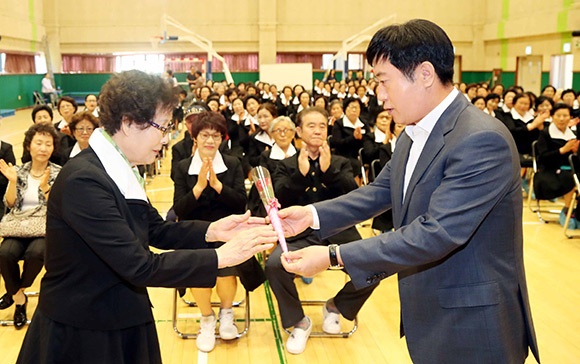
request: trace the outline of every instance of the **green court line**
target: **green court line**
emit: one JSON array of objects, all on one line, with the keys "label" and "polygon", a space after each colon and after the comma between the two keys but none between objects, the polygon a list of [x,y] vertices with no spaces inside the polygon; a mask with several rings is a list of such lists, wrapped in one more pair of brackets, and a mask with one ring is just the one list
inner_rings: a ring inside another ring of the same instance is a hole
[{"label": "green court line", "polygon": [[265,281],[264,284],[266,298],[270,314],[273,332],[275,337],[276,345],[280,362],[280,364],[284,364],[287,363],[287,360],[284,348],[281,331],[280,331],[275,308],[273,303],[270,286],[268,281]]}]

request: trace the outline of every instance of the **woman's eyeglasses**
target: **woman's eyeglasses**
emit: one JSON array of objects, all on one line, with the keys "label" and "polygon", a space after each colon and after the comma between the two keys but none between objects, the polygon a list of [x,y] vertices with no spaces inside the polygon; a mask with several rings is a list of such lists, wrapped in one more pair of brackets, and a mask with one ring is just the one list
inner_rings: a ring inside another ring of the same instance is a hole
[{"label": "woman's eyeglasses", "polygon": [[222,135],[220,134],[212,134],[214,135],[207,133],[199,133],[197,137],[199,139],[202,141],[206,141],[207,140],[211,137],[213,141],[220,142],[222,139]]},{"label": "woman's eyeglasses", "polygon": [[291,129],[275,129],[271,131],[276,134],[284,134],[289,133],[294,131]]},{"label": "woman's eyeglasses", "polygon": [[92,127],[87,127],[83,128],[75,128],[75,132],[77,132],[81,133],[81,134],[86,132],[88,134],[92,133],[94,130],[94,128]]},{"label": "woman's eyeglasses", "polygon": [[172,129],[172,123],[170,123],[166,126],[162,126],[158,124],[153,121],[150,120],[146,122],[148,123],[148,124],[162,132],[163,137],[165,137]]}]

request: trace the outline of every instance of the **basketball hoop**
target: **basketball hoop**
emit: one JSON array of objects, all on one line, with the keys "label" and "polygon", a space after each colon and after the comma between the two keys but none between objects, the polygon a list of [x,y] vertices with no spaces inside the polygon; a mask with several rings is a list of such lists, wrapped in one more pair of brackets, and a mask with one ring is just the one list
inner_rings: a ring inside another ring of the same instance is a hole
[{"label": "basketball hoop", "polygon": [[158,46],[164,38],[161,36],[152,36],[154,37],[150,37],[150,41],[152,49],[155,50],[159,47]]}]

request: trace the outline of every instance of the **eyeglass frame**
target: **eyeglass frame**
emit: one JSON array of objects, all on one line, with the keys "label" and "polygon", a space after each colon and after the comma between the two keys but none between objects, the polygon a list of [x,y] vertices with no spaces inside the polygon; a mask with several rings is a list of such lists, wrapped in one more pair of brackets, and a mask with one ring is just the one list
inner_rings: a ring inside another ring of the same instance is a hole
[{"label": "eyeglass frame", "polygon": [[173,126],[173,123],[171,122],[166,126],[162,126],[158,124],[151,120],[148,120],[147,123],[151,126],[162,132],[163,137],[167,136],[171,131]]},{"label": "eyeglass frame", "polygon": [[279,134],[285,134],[293,132],[295,132],[295,130],[291,128],[286,128],[282,129],[274,129],[273,128],[272,133]]},{"label": "eyeglass frame", "polygon": [[[206,141],[211,137],[212,141],[220,143],[223,139],[225,137],[220,133],[212,135],[213,134],[207,134],[207,137],[202,137],[202,132],[199,132],[196,137],[197,140],[199,138],[200,140],[205,142]],[[220,138],[218,139],[216,141],[216,138]]]},{"label": "eyeglass frame", "polygon": [[86,128],[87,127],[83,128],[74,127],[76,128],[72,131],[77,132],[77,131],[80,132],[82,135],[85,131],[88,134],[92,133],[96,128],[92,127]]}]

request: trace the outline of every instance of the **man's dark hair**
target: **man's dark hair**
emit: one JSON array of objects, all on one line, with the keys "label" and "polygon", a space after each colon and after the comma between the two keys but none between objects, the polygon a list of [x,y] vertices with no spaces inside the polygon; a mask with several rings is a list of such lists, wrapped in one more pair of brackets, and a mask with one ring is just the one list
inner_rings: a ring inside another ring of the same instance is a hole
[{"label": "man's dark hair", "polygon": [[367,49],[366,56],[372,66],[380,61],[387,61],[404,74],[407,79],[413,80],[416,67],[426,61],[432,64],[439,79],[444,84],[452,84],[453,79],[454,53],[452,44],[446,33],[437,25],[429,21],[421,19],[415,19],[399,25],[392,25],[381,29],[374,35]]},{"label": "man's dark hair", "polygon": [[317,113],[321,115],[326,119],[328,119],[329,114],[326,110],[319,107],[309,107],[305,109],[304,109],[299,113],[298,114],[296,120],[296,126],[301,126],[303,121],[303,118],[307,115],[314,113]]}]

